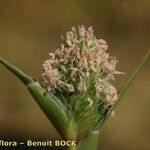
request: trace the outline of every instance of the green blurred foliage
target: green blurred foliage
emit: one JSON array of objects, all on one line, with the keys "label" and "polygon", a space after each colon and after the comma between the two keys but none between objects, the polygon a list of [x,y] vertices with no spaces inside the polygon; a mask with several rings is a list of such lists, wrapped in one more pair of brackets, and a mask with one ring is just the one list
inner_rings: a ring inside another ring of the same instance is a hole
[{"label": "green blurred foliage", "polygon": [[[41,64],[48,57],[48,53],[54,50],[59,46],[60,40],[60,35],[62,35],[74,25],[79,25],[83,24],[87,26],[92,25],[95,30],[95,34],[100,38],[104,38],[109,43],[109,52],[120,60],[119,65],[119,70],[127,73],[127,75],[117,78],[115,83],[118,88],[119,89],[123,84],[147,49],[150,48],[150,0],[75,0],[4,0],[0,0],[0,56],[8,60],[29,74],[36,78],[38,78],[41,72]],[[116,116],[108,120],[102,130],[101,137],[101,144],[100,148],[110,150],[150,150],[150,120],[149,116],[150,112],[150,72],[149,68],[150,62],[147,62],[145,66],[123,99],[116,111]],[[47,119],[22,84],[4,68],[0,67],[0,136],[7,137],[14,137],[23,138],[27,137],[42,138],[59,138],[59,136],[54,129],[49,123]]]}]

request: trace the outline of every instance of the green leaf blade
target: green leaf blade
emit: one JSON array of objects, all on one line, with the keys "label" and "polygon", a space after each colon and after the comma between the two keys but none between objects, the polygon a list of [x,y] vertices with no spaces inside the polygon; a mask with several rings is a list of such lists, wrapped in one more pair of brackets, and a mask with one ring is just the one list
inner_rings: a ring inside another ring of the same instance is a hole
[{"label": "green leaf blade", "polygon": [[29,76],[24,73],[19,69],[10,63],[8,62],[4,59],[0,57],[0,63],[4,66],[11,72],[15,75],[26,85],[33,82],[35,81]]},{"label": "green leaf blade", "polygon": [[118,93],[118,98],[115,102],[110,108],[106,114],[100,122],[99,125],[101,128],[102,126],[106,120],[111,114],[114,110],[120,101],[122,97],[123,97],[125,93],[128,89],[132,83],[139,72],[144,65],[147,60],[149,59],[150,55],[150,49],[148,49],[144,56],[142,58],[137,66],[127,81],[124,85],[120,90]]},{"label": "green leaf blade", "polygon": [[54,99],[53,97],[46,93],[46,91],[39,83],[34,81],[31,77],[27,75],[19,69],[0,57],[0,63],[5,66],[8,70],[18,77],[26,86],[33,97],[34,99],[52,123],[62,138],[66,139],[68,138],[72,138],[72,139],[76,138],[76,131],[73,125],[73,119],[68,116],[66,111],[64,111],[63,105],[59,105]]}]

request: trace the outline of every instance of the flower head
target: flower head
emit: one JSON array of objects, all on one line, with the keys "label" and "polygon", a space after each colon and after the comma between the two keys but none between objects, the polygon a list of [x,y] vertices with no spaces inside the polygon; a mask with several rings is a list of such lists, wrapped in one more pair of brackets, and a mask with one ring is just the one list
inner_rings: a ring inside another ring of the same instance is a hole
[{"label": "flower head", "polygon": [[[92,109],[92,105],[96,112],[102,112],[102,109],[106,109],[108,107],[113,104],[113,103],[117,98],[117,92],[116,88],[112,85],[111,80],[115,80],[114,75],[117,74],[121,74],[122,72],[117,71],[116,68],[118,62],[115,57],[110,56],[108,52],[107,53],[108,46],[106,41],[102,39],[97,39],[94,34],[92,27],[87,28],[82,25],[76,28],[72,27],[71,31],[68,31],[64,37],[62,37],[62,43],[60,47],[54,53],[50,53],[50,58],[44,62],[43,67],[43,72],[41,76],[41,84],[47,88],[49,92],[53,92],[57,95],[63,94],[66,100],[71,106],[75,114],[78,114],[81,110],[81,108],[83,112],[87,103],[91,107],[87,107],[88,109]],[[101,109],[98,108],[101,107]]]}]

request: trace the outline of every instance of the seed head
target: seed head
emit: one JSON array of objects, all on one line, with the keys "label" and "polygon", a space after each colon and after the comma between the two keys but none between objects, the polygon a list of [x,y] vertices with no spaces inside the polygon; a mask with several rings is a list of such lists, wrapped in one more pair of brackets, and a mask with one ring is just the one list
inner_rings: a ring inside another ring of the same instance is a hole
[{"label": "seed head", "polygon": [[[102,39],[97,39],[93,32],[92,27],[87,28],[82,25],[76,28],[72,27],[71,31],[68,31],[64,37],[62,35],[62,43],[58,49],[54,52],[49,54],[50,58],[44,62],[43,67],[43,71],[41,77],[41,84],[46,87],[49,91],[54,93],[58,96],[58,93],[65,93],[64,97],[65,97],[69,104],[72,104],[72,108],[75,114],[81,112],[81,108],[83,112],[85,110],[80,107],[88,103],[89,106],[86,108],[92,109],[92,107],[96,109],[95,111],[101,112],[103,108],[107,109],[106,108],[113,104],[117,97],[117,92],[116,88],[112,85],[111,81],[115,79],[114,74],[124,74],[116,70],[117,65],[118,61],[115,57],[110,56],[108,52],[107,53],[108,46],[106,41]],[[74,101],[74,103],[70,103],[70,101]]]}]

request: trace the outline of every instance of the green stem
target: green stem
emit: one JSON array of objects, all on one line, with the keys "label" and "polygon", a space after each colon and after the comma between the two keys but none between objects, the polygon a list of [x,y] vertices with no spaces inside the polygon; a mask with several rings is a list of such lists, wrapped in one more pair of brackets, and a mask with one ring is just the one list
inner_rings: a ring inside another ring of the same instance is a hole
[{"label": "green stem", "polygon": [[110,115],[116,107],[120,101],[122,97],[128,89],[131,84],[139,72],[140,70],[148,59],[150,55],[150,50],[147,50],[146,54],[144,56],[141,60],[136,68],[129,78],[128,80],[125,84],[120,90],[118,93],[118,100],[115,101],[115,102],[104,117],[100,123],[100,127],[102,127],[102,126],[106,120]]},{"label": "green stem", "polygon": [[68,145],[67,150],[76,150],[76,146],[69,146]]},{"label": "green stem", "polygon": [[78,145],[77,150],[97,150],[98,146],[99,138],[99,130],[94,131],[90,132],[87,136],[82,139],[81,140]]}]

